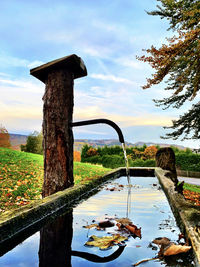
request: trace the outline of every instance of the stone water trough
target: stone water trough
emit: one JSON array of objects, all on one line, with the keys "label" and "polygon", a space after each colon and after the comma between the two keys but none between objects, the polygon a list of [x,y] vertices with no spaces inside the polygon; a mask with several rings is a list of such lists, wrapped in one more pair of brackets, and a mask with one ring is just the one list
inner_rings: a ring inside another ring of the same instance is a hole
[{"label": "stone water trough", "polygon": [[[98,187],[107,181],[113,179],[126,175],[126,168],[119,168],[98,179],[91,181],[87,184],[83,185],[77,185],[56,193],[41,200],[36,201],[34,204],[30,204],[21,208],[14,212],[7,213],[1,216],[0,223],[0,249],[1,255],[5,253],[5,247],[7,251],[11,249],[28,237],[30,234],[31,229],[40,226],[42,222],[53,216],[57,216],[64,208],[72,206],[79,201],[86,198],[98,191]],[[158,179],[161,186],[166,195],[177,222],[180,229],[190,241],[193,248],[195,259],[195,266],[200,266],[200,227],[199,223],[200,219],[200,208],[185,200],[183,196],[175,190],[173,181],[169,178],[170,174],[170,171],[162,169],[158,167],[154,168],[130,168],[130,176],[151,176],[155,175]]]}]

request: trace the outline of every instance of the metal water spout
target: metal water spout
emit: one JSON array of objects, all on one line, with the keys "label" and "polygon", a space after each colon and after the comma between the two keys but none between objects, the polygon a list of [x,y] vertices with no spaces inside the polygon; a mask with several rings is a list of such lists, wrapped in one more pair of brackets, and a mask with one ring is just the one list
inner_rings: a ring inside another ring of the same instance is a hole
[{"label": "metal water spout", "polygon": [[126,171],[128,182],[129,185],[130,183],[130,176],[128,164],[128,160],[127,158],[125,144],[124,137],[121,130],[117,124],[110,120],[106,119],[92,119],[94,120],[89,120],[77,122],[70,123],[72,127],[83,126],[97,124],[107,124],[114,128],[115,129],[117,133],[119,138],[119,142],[121,142],[124,155],[125,163],[126,167]]},{"label": "metal water spout", "polygon": [[72,127],[83,126],[95,124],[107,124],[114,128],[116,131],[118,135],[119,139],[119,141],[123,144],[125,143],[124,138],[124,137],[121,130],[117,124],[110,120],[106,119],[94,119],[92,120],[88,120],[84,121],[76,122],[71,123],[71,125]]}]

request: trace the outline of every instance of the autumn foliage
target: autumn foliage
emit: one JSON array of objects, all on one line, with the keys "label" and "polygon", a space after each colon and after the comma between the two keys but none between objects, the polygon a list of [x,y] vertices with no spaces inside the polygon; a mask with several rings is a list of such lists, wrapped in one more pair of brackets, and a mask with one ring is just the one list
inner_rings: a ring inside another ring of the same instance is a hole
[{"label": "autumn foliage", "polygon": [[94,156],[98,155],[98,153],[97,149],[96,149],[92,147],[91,146],[87,152],[87,155],[90,156]]},{"label": "autumn foliage", "polygon": [[131,158],[132,160],[140,158],[143,158],[144,151],[141,151],[135,148],[132,149]]},{"label": "autumn foliage", "polygon": [[73,154],[73,158],[75,162],[80,162],[81,160],[81,153],[78,151],[74,151]]},{"label": "autumn foliage", "polygon": [[154,146],[150,146],[146,148],[143,154],[145,155],[143,156],[147,159],[155,159],[156,154],[158,149]]},{"label": "autumn foliage", "polygon": [[8,132],[5,127],[1,126],[0,127],[0,147],[9,148],[11,147],[10,141],[10,137]]}]

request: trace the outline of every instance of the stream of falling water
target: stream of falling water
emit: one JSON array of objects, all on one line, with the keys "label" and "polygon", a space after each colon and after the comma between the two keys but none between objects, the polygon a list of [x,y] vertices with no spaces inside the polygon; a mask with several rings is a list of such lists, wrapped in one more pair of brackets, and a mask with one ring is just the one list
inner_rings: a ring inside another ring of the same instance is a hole
[{"label": "stream of falling water", "polygon": [[127,157],[125,143],[122,143],[122,147],[124,155],[125,162],[126,172],[127,177],[128,185],[130,185],[130,179],[129,166]]},{"label": "stream of falling water", "polygon": [[122,143],[122,147],[124,155],[125,162],[126,172],[128,184],[128,188],[127,203],[127,207],[126,216],[128,219],[130,211],[131,207],[131,190],[130,175],[128,160],[127,156],[126,151],[125,143]]}]

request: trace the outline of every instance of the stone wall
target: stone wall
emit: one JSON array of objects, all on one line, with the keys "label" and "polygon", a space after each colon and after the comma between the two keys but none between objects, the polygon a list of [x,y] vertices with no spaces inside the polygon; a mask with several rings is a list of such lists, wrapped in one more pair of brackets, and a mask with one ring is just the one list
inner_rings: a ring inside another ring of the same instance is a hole
[{"label": "stone wall", "polygon": [[200,178],[200,172],[188,171],[180,170],[176,170],[177,172],[177,176],[189,177],[196,178]]}]

